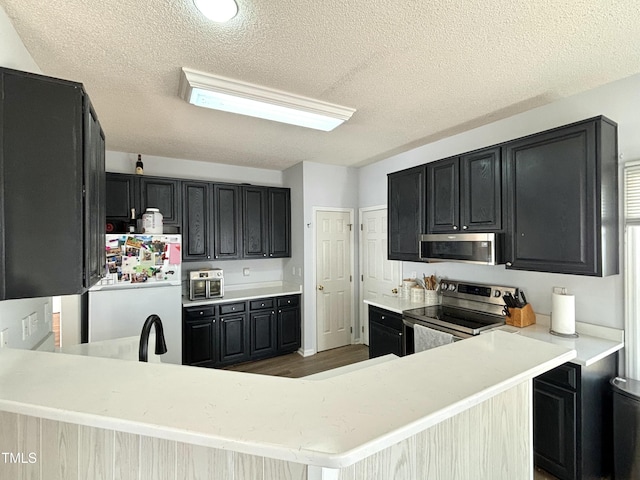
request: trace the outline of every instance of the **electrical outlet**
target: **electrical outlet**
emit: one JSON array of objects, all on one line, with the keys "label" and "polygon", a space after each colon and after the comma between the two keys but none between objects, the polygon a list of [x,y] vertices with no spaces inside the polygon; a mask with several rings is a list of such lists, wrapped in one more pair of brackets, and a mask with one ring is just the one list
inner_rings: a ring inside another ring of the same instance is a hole
[{"label": "electrical outlet", "polygon": [[22,340],[25,341],[30,334],[30,323],[29,316],[22,318]]},{"label": "electrical outlet", "polygon": [[3,329],[5,330],[0,331],[0,348],[4,348],[8,346],[8,329]]},{"label": "electrical outlet", "polygon": [[300,276],[301,278],[302,274],[302,269],[300,266],[298,269],[298,276]]}]

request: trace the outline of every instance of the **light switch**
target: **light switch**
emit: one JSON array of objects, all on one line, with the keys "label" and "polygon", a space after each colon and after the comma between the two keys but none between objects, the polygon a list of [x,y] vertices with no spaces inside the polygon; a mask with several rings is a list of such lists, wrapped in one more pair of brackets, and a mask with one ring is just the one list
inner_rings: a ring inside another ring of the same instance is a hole
[{"label": "light switch", "polygon": [[8,346],[8,328],[1,331],[0,332],[0,348],[4,348]]}]

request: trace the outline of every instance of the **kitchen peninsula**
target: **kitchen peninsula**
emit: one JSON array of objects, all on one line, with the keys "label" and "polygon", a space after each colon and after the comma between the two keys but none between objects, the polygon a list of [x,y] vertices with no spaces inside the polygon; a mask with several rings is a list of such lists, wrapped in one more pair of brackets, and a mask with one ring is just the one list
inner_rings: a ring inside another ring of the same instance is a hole
[{"label": "kitchen peninsula", "polygon": [[0,351],[0,427],[15,434],[3,435],[2,451],[34,451],[41,465],[0,465],[0,469],[39,469],[46,472],[67,470],[63,478],[95,478],[97,471],[106,478],[195,478],[199,471],[219,479],[365,479],[470,478],[465,472],[473,472],[474,478],[515,480],[531,478],[533,465],[531,399],[531,379],[574,358],[576,351],[499,331],[318,381],[272,377],[227,371],[7,349]]}]

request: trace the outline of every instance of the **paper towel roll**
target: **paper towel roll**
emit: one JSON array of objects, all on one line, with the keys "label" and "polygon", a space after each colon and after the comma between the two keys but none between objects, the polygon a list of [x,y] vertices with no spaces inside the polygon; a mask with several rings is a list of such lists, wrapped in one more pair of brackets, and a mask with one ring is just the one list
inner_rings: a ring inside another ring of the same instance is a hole
[{"label": "paper towel roll", "polygon": [[552,293],[552,308],[551,329],[553,332],[565,335],[571,335],[575,334],[575,295]]}]

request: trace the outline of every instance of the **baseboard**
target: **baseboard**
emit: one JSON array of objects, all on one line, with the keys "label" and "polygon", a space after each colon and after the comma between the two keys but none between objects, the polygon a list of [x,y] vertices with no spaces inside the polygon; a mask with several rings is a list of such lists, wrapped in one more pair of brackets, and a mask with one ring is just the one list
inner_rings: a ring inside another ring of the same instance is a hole
[{"label": "baseboard", "polygon": [[311,356],[316,354],[317,353],[315,349],[303,349],[301,348],[297,351],[301,356],[306,357]]}]

